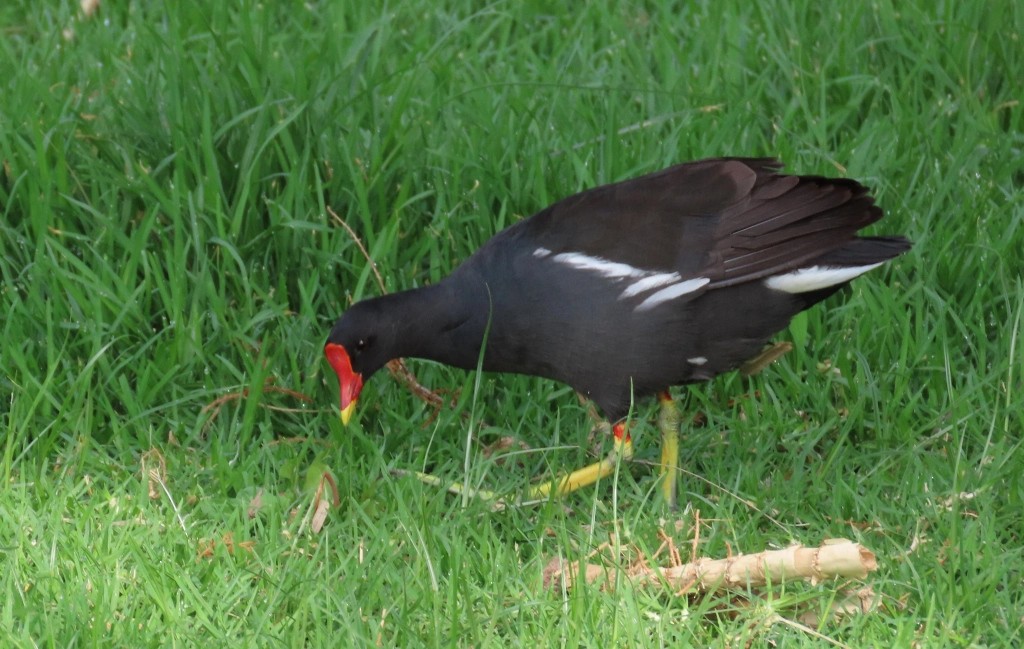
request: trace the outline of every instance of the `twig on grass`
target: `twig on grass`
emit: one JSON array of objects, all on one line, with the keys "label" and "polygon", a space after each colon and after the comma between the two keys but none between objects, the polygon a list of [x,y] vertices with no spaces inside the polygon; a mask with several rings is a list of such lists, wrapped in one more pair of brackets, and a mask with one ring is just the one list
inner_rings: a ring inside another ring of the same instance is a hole
[{"label": "twig on grass", "polygon": [[[230,402],[248,398],[251,388],[241,388],[243,389],[222,395],[204,406],[201,410],[201,414],[212,413],[202,427],[204,431],[208,428],[219,415],[223,406]],[[263,393],[276,393],[285,395],[306,403],[313,403],[312,397],[291,389],[276,386],[271,384],[274,380],[274,376],[268,376],[262,389]],[[301,412],[301,410],[276,406],[260,403],[259,405],[269,410],[285,412]]]}]

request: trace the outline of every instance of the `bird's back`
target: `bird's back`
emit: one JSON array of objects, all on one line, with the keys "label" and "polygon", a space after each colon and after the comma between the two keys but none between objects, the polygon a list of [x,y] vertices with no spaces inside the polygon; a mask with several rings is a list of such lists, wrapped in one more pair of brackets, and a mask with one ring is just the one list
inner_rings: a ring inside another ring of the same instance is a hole
[{"label": "bird's back", "polygon": [[485,368],[536,375],[563,381],[590,397],[613,419],[624,415],[632,396],[640,397],[675,384],[707,379],[732,369],[756,354],[770,337],[787,326],[793,315],[830,295],[854,277],[907,250],[910,244],[900,237],[857,238],[855,233],[883,216],[864,187],[852,180],[781,175],[778,162],[762,159],[714,159],[679,165],[650,175],[590,190],[565,199],[496,235],[455,273],[484,282],[491,310]]}]

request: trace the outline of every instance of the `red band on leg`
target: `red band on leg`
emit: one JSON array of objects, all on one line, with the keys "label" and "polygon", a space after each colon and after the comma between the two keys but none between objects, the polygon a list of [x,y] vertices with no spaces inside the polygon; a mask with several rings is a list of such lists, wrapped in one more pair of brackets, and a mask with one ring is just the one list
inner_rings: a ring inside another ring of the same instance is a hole
[{"label": "red band on leg", "polygon": [[626,443],[631,443],[631,438],[626,428],[624,423],[617,423],[612,427],[612,431],[615,438],[620,441],[624,441]]}]

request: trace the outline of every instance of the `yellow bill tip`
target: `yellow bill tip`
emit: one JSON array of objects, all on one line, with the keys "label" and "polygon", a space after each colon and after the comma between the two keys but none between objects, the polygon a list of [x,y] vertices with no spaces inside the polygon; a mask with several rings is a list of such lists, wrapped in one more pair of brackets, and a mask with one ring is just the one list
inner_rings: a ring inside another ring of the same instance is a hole
[{"label": "yellow bill tip", "polygon": [[342,422],[344,426],[348,425],[351,419],[355,409],[356,402],[357,401],[353,400],[344,408],[340,412],[340,417]]}]

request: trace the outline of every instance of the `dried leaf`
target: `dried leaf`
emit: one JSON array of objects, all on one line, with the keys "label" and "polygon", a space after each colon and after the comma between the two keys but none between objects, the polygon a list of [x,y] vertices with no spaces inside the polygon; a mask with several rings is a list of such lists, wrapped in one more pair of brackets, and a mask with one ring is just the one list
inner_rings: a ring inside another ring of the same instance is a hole
[{"label": "dried leaf", "polygon": [[311,528],[314,533],[319,533],[322,529],[326,521],[330,506],[326,499],[320,498],[317,503],[311,521]]},{"label": "dried leaf", "polygon": [[252,519],[258,514],[263,505],[263,496],[264,490],[260,488],[250,502],[247,511],[248,518]]},{"label": "dried leaf", "polygon": [[156,500],[161,497],[162,489],[157,488],[167,484],[167,474],[166,461],[162,453],[157,449],[153,448],[143,453],[140,459],[141,471],[143,478],[147,480],[147,489],[148,497],[152,500]]}]

